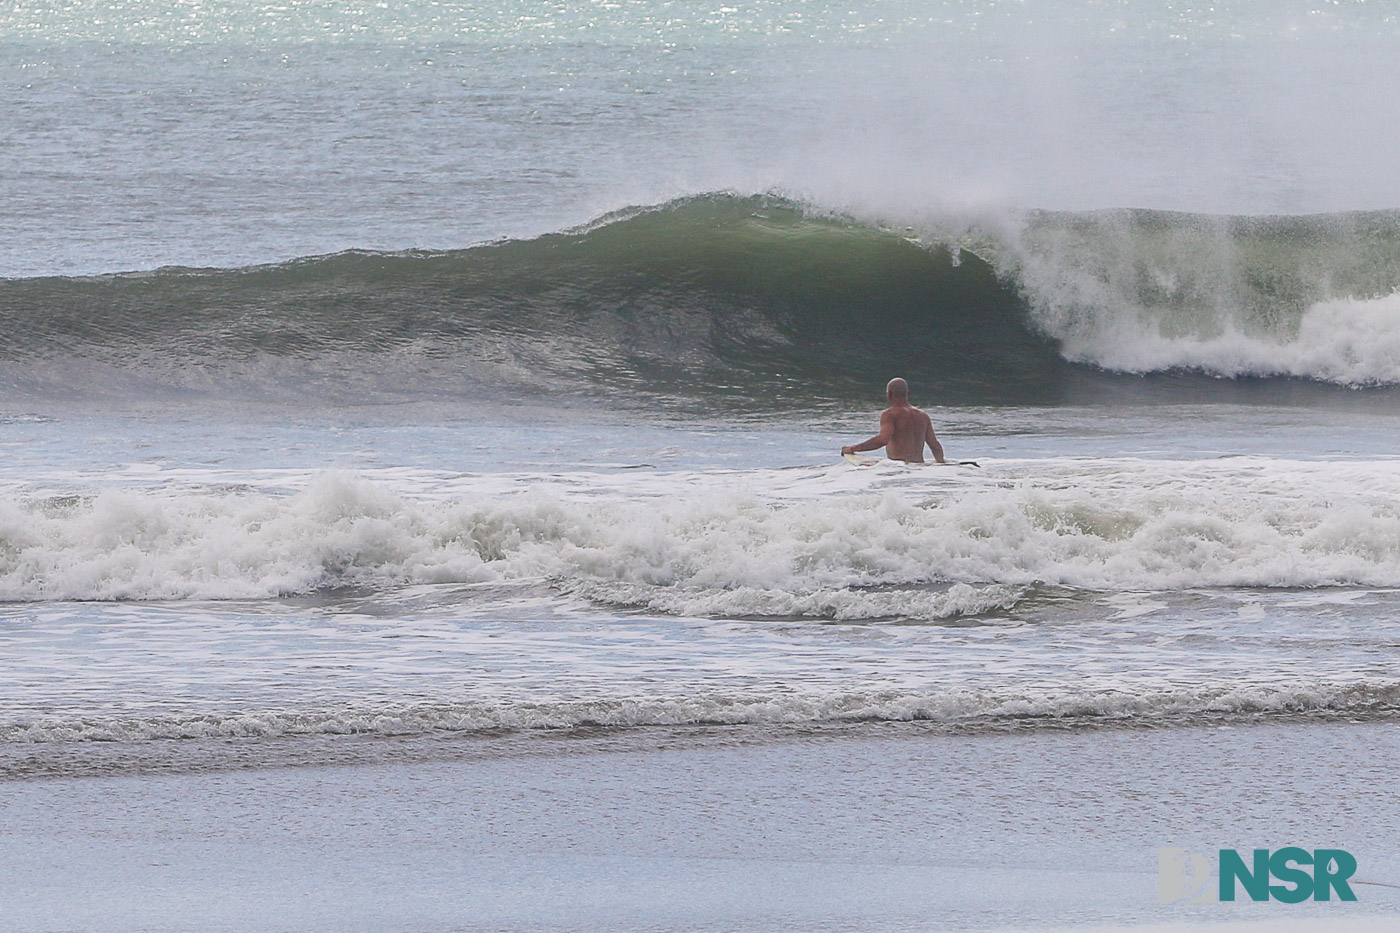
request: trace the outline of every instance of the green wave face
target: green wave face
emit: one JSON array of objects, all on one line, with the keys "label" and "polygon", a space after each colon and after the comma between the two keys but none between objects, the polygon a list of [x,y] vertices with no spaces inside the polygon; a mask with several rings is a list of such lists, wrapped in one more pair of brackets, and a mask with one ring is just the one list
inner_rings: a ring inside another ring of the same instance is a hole
[{"label": "green wave face", "polygon": [[[1299,340],[1320,343],[1308,328],[1354,329],[1374,347],[1400,274],[1400,214],[1254,219],[1134,212],[1031,214],[941,236],[916,237],[776,198],[712,195],[607,216],[584,229],[442,253],[347,253],[237,270],[172,270],[96,277],[17,279],[0,282],[0,376],[21,393],[75,393],[74,366],[107,394],[167,391],[364,401],[426,397],[661,399],[686,407],[761,408],[777,403],[823,407],[875,396],[891,374],[909,378],[924,404],[1043,404],[1122,393],[1225,392],[1243,376],[1361,385],[1393,383],[1383,358],[1333,366],[1299,356]],[[1326,319],[1311,321],[1328,302],[1353,302]]]}]

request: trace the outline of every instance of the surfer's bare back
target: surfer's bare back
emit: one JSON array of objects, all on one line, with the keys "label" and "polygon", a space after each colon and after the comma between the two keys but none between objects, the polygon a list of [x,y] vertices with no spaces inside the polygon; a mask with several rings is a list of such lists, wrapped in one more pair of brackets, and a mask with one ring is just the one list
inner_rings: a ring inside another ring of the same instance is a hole
[{"label": "surfer's bare back", "polygon": [[936,462],[945,464],[943,448],[935,435],[928,414],[909,403],[909,389],[906,380],[896,377],[887,383],[887,397],[890,407],[881,414],[879,433],[864,442],[842,448],[843,455],[886,447],[888,458],[912,463],[924,463],[923,449],[926,442]]}]

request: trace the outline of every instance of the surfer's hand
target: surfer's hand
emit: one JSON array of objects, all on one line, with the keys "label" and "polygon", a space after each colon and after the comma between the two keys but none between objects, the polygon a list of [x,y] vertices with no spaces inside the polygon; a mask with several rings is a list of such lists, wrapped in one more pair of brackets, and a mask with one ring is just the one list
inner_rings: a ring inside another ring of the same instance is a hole
[{"label": "surfer's hand", "polygon": [[841,449],[841,455],[844,456],[849,455],[855,452],[854,446],[843,446]]}]

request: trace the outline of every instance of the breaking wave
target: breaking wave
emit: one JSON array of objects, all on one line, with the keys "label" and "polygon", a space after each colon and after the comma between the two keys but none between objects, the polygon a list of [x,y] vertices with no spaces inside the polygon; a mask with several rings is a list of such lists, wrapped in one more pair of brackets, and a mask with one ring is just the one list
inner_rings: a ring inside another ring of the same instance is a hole
[{"label": "breaking wave", "polygon": [[1088,391],[1110,392],[1158,373],[1197,374],[1196,392],[1235,378],[1306,380],[1354,387],[1400,385],[1400,211],[1257,219],[1122,210],[1071,215],[1037,212],[916,230],[838,216],[783,198],[706,195],[607,216],[584,229],[448,252],[348,253],[235,270],[164,269],[146,273],[0,280],[0,381],[19,394],[89,397],[171,392],[327,399],[348,402],[471,396],[661,397],[713,406],[748,406],[778,398],[818,405],[866,397],[888,372],[904,373],[928,399],[957,404],[1058,402]]},{"label": "breaking wave", "polygon": [[442,503],[409,498],[382,484],[344,474],[325,474],[298,493],[113,491],[56,500],[0,499],[0,600],[256,599],[364,587],[476,583],[544,585],[591,602],[687,616],[931,620],[1010,609],[1030,587],[1043,584],[1104,591],[1183,590],[1198,587],[1400,586],[1400,471],[1393,462],[1336,464],[1234,459],[1213,464],[1136,461],[1037,461],[1034,481],[991,462],[975,484],[911,495],[872,491],[834,495],[814,480],[812,496],[780,501],[749,489],[763,480],[727,474],[724,487],[696,483],[690,473],[672,478],[687,494],[657,499],[579,499],[540,487],[514,497],[467,490]]},{"label": "breaking wave", "polygon": [[788,694],[610,699],[564,702],[489,700],[459,703],[383,704],[309,710],[255,710],[182,716],[43,716],[26,722],[0,724],[0,747],[53,742],[359,735],[391,736],[508,730],[759,724],[785,725],[864,722],[925,722],[971,732],[1011,728],[1117,724],[1150,726],[1178,722],[1221,721],[1288,715],[1314,719],[1341,715],[1353,720],[1393,718],[1400,710],[1400,685],[1393,681],[1337,682],[1317,681],[1288,684],[1238,684],[1176,688],[1086,691],[1020,688],[794,696]]}]

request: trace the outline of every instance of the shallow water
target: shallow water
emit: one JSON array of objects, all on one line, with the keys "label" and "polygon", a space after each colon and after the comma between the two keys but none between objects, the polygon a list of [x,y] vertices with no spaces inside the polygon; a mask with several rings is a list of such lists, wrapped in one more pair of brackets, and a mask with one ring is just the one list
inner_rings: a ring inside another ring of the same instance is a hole
[{"label": "shallow water", "polygon": [[[90,930],[255,929],[291,923],[302,929],[452,929],[860,930],[1129,928],[1154,921],[1175,930],[1211,930],[1223,921],[1248,922],[1246,929],[1380,931],[1393,927],[1395,878],[1394,729],[1389,724],[1289,724],[1270,727],[1063,731],[962,737],[931,734],[914,724],[865,724],[822,733],[749,727],[592,734],[540,741],[384,739],[338,741],[294,767],[248,767],[238,759],[249,743],[214,742],[203,754],[223,759],[212,771],[199,765],[201,741],[172,743],[193,767],[165,770],[150,761],[123,776],[56,777],[5,785],[0,867],[21,892],[0,917],[0,930],[47,928],[56,916]],[[1267,845],[1277,838],[1311,847],[1343,843],[1358,858],[1354,903],[1159,905],[1156,847],[1174,844],[1202,852]],[[121,743],[102,743],[98,755],[112,762],[126,755]]]}]

